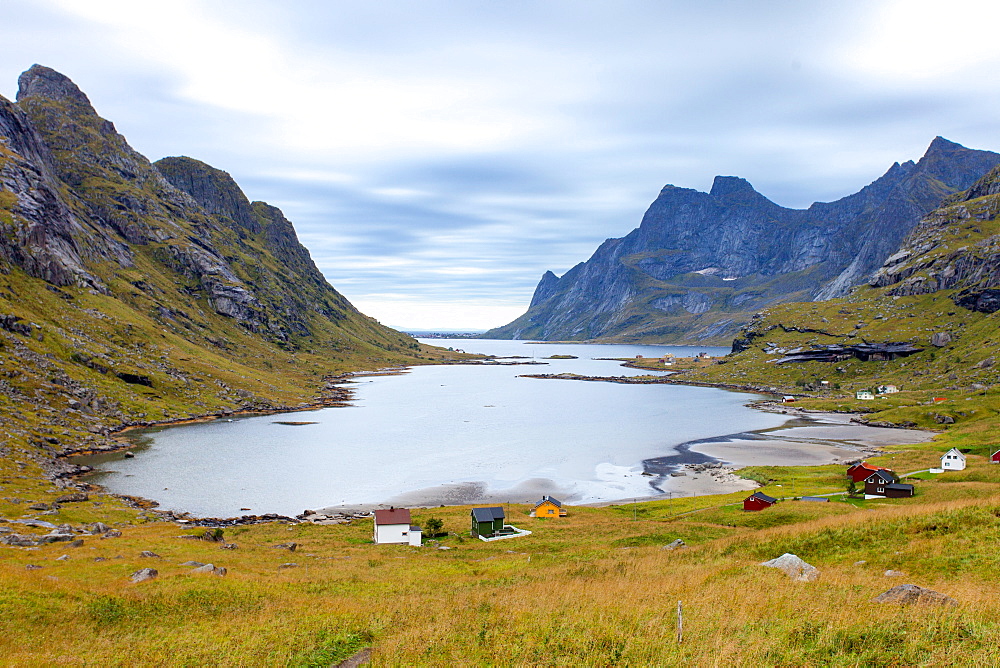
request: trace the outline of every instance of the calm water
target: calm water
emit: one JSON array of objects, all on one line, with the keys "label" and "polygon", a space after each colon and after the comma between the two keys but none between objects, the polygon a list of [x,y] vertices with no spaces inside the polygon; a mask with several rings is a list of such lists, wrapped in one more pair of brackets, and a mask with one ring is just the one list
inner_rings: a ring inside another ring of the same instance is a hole
[{"label": "calm water", "polygon": [[[488,340],[427,340],[430,344],[498,355],[520,355],[546,362],[546,366],[418,366],[406,374],[357,379],[354,406],[280,415],[257,416],[148,431],[135,459],[124,459],[121,454],[90,458],[100,471],[93,480],[112,491],[155,499],[165,508],[210,516],[236,516],[246,507],[257,513],[296,514],[307,508],[388,502],[413,504],[476,500],[453,495],[456,489],[475,490],[476,499],[526,500],[544,492],[580,503],[644,496],[655,492],[641,473],[643,459],[671,454],[676,445],[694,439],[778,426],[786,418],[744,407],[754,396],[709,388],[662,385],[640,385],[519,378],[520,374],[571,372],[603,376],[640,374],[615,362],[591,358],[674,355],[723,354],[726,349],[655,346],[547,344]],[[276,424],[278,420],[314,421],[318,424],[292,426]],[[575,360],[543,360],[553,354],[577,355]]]}]

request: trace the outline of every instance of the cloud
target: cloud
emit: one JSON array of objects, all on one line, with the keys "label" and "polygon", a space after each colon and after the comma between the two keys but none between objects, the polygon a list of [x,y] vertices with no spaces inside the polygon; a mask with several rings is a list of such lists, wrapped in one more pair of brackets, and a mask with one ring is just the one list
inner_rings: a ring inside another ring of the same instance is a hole
[{"label": "cloud", "polygon": [[547,268],[560,274],[589,256],[603,239],[627,234],[665,183],[707,190],[716,174],[742,175],[778,204],[801,207],[853,193],[882,174],[892,162],[918,158],[936,134],[974,147],[998,150],[994,109],[1000,101],[1000,83],[994,79],[1000,53],[989,31],[999,13],[992,3],[958,0],[945,11],[924,0],[741,3],[652,0],[592,1],[387,0],[379,3],[307,0],[281,4],[256,0],[126,2],[122,0],[7,0],[1,34],[0,89],[13,93],[17,74],[37,61],[72,77],[138,150],[152,157],[187,154],[230,172],[249,195],[282,207],[328,279],[354,302],[383,321],[406,326],[433,315],[440,326],[487,327],[504,323],[526,307],[536,281]]}]

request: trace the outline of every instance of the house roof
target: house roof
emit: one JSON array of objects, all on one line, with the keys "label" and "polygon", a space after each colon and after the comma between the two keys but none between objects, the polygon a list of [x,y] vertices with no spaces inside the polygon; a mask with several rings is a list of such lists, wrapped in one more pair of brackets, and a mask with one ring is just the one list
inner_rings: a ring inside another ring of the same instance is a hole
[{"label": "house roof", "polygon": [[483,508],[473,508],[471,512],[473,518],[478,522],[490,522],[498,519],[501,520],[505,518],[503,507],[485,507]]},{"label": "house roof", "polygon": [[[887,469],[881,469],[876,471],[875,471],[865,479],[865,482],[877,482],[881,481],[887,483],[895,483],[895,478],[892,472]],[[878,480],[874,479],[878,477]]]},{"label": "house roof", "polygon": [[375,525],[383,525],[410,524],[411,518],[409,509],[395,508],[391,508],[386,510],[375,510]]},{"label": "house roof", "polygon": [[884,486],[888,489],[912,491],[914,490],[914,486],[911,484],[906,484],[894,483]]},{"label": "house roof", "polygon": [[829,498],[824,497],[810,496],[804,496],[800,498],[802,501],[821,502],[829,502]]},{"label": "house roof", "polygon": [[755,492],[749,497],[745,500],[749,500],[752,498],[756,498],[765,501],[769,503],[776,503],[777,499],[769,496],[758,491],[759,492]]},{"label": "house roof", "polygon": [[965,459],[965,455],[956,448],[952,448],[943,455],[955,455],[959,456],[963,459]]},{"label": "house roof", "polygon": [[560,501],[550,496],[544,495],[540,501],[535,504],[535,508],[547,502],[551,502],[556,506],[561,508],[562,504]]}]

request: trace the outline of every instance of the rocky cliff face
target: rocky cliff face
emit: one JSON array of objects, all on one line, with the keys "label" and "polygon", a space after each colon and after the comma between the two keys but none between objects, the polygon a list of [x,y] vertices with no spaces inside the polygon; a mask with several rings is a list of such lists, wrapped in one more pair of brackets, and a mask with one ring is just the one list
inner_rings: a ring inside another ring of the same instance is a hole
[{"label": "rocky cliff face", "polygon": [[191,158],[167,158],[154,165],[131,148],[112,123],[99,116],[84,93],[64,75],[37,64],[20,76],[17,105],[0,99],[0,130],[3,136],[0,160],[6,215],[0,221],[7,233],[0,247],[0,258],[31,275],[61,286],[77,285],[107,291],[111,272],[149,264],[181,288],[185,307],[177,310],[176,296],[151,287],[146,291],[158,318],[175,319],[174,311],[197,312],[199,299],[215,313],[234,319],[247,330],[287,346],[314,333],[316,317],[335,323],[352,320],[368,333],[395,341],[399,334],[375,327],[326,282],[281,211],[262,202],[251,203],[228,174]]},{"label": "rocky cliff face", "polygon": [[952,290],[952,299],[958,305],[972,310],[990,313],[1000,310],[1000,175],[998,166],[960,195],[948,199],[943,206],[925,217],[909,236],[898,251],[889,257],[870,280],[871,287],[886,288],[887,295],[910,296]]},{"label": "rocky cliff face", "polygon": [[893,165],[885,175],[855,194],[832,203],[817,203],[805,210],[786,209],[764,198],[745,179],[717,176],[710,193],[666,185],[645,214],[639,227],[624,238],[607,240],[587,262],[579,264],[559,279],[548,271],[536,290],[528,312],[509,325],[488,332],[485,336],[577,340],[605,338],[674,342],[727,339],[760,307],[777,302],[832,298],[863,282],[889,256],[918,221],[948,195],[967,188],[1000,161],[1000,154],[969,149],[937,137],[920,161]]}]

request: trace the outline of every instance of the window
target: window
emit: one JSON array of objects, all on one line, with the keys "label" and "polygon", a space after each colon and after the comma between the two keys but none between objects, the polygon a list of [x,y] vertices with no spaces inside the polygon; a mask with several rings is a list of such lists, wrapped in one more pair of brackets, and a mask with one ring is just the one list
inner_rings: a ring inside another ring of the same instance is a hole
[{"label": "window", "polygon": [[884,493],[884,487],[878,487],[877,490],[880,493]]}]

